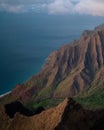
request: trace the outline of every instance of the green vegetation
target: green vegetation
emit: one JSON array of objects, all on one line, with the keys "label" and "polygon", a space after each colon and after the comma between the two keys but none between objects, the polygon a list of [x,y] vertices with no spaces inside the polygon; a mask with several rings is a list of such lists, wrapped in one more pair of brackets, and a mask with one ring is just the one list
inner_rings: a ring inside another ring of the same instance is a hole
[{"label": "green vegetation", "polygon": [[33,86],[38,84],[38,87],[42,87],[43,85],[43,81],[44,83],[45,77],[43,76],[39,77],[35,77],[35,76],[31,78],[25,83],[25,86],[32,87],[33,87]]},{"label": "green vegetation", "polygon": [[27,105],[28,108],[32,110],[34,110],[39,107],[41,106],[47,109],[48,108],[50,108],[56,106],[65,99],[55,99],[47,98],[49,99],[45,99],[41,101],[37,102],[29,102]]},{"label": "green vegetation", "polygon": [[52,94],[51,87],[45,87],[47,88],[44,87],[38,94],[37,98],[41,98],[42,99],[43,98],[44,100],[44,97],[48,97],[51,92]]},{"label": "green vegetation", "polygon": [[74,99],[79,103],[83,105],[85,108],[89,109],[93,109],[93,110],[97,109],[101,109],[104,108],[104,88],[99,87],[97,88],[93,88],[89,91],[85,92],[87,93],[80,94],[80,95],[75,97]]}]

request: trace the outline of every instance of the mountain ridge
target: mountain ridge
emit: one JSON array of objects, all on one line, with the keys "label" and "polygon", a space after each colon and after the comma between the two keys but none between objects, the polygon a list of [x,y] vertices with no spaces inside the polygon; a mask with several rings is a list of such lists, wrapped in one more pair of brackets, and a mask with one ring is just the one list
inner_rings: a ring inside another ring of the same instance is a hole
[{"label": "mountain ridge", "polygon": [[[98,76],[97,80],[99,80],[101,76],[99,72],[99,76],[98,73],[104,66],[104,51],[103,53],[104,46],[104,29],[102,24],[101,26],[97,27],[92,31],[85,30],[82,34],[82,35],[79,40],[75,40],[72,42],[59,48],[59,49],[51,53],[43,67],[41,71],[36,76],[32,76],[28,81],[23,84],[17,85],[9,95],[9,100],[12,101],[13,99],[21,101],[24,103],[39,101],[50,98],[65,98],[70,96],[74,96],[81,92],[82,92],[86,89],[90,88],[91,85],[97,74]],[[102,83],[103,85],[103,80]]]},{"label": "mountain ridge", "polygon": [[[81,91],[85,90],[84,89],[84,87],[89,86],[95,74],[103,65],[104,60],[103,47],[104,41],[102,40],[104,33],[104,29],[100,30],[100,32],[97,30],[90,34],[88,34],[87,39],[85,35],[82,35],[81,39],[78,41],[74,41],[73,44],[69,44],[62,47],[56,51],[55,51],[49,56],[47,61],[39,75],[37,75],[41,77],[41,80],[37,85],[41,86],[41,84],[46,87],[41,91],[40,96],[41,98],[42,94],[44,95],[45,88],[48,90],[45,90],[50,92],[48,93],[50,93],[56,89],[58,88],[60,83],[62,84],[62,81],[72,73],[77,70],[77,73],[74,75],[72,80],[67,80],[70,81],[74,80],[72,83],[72,87],[70,86],[68,86],[72,88],[72,90],[68,90],[71,91],[67,96],[72,96],[78,94],[78,89],[82,89]],[[48,96],[46,97],[49,97],[54,96],[58,94],[52,94]],[[82,87],[77,86],[76,84],[80,84],[80,86]],[[78,77],[76,74],[79,73]],[[73,90],[73,88],[75,88],[75,90]],[[45,76],[45,81],[44,79]],[[79,82],[80,79],[80,83]],[[75,87],[73,87],[74,85]],[[57,93],[56,91],[55,93]],[[70,79],[70,76],[69,77]],[[43,83],[40,83],[41,82]]]}]

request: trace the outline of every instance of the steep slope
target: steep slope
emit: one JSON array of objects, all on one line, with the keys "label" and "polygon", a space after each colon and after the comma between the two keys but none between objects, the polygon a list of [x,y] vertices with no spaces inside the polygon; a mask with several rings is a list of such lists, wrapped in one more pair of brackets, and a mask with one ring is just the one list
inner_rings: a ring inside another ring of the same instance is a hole
[{"label": "steep slope", "polygon": [[[8,100],[9,102],[17,99],[25,103],[35,102],[39,102],[44,99],[64,98],[70,96],[74,96],[81,92],[82,92],[86,89],[93,87],[92,83],[96,85],[96,83],[100,80],[102,81],[100,85],[98,86],[103,87],[103,75],[102,77],[104,70],[104,50],[103,52],[104,46],[104,27],[102,26],[96,28],[96,29],[92,31],[88,31],[88,30],[84,31],[80,39],[81,40],[76,40],[71,43],[60,48],[56,51],[55,51],[49,56],[47,61],[38,75],[32,77],[25,83],[21,85],[17,85],[11,93],[0,101],[4,102]],[[96,81],[95,79],[96,76]]]},{"label": "steep slope", "polygon": [[104,108],[104,67],[101,67],[103,68],[99,70],[96,74],[93,81],[92,82],[89,88],[84,91],[85,92],[78,94],[76,97],[75,95],[75,100],[79,102],[79,103],[83,105],[89,109],[99,109]]}]

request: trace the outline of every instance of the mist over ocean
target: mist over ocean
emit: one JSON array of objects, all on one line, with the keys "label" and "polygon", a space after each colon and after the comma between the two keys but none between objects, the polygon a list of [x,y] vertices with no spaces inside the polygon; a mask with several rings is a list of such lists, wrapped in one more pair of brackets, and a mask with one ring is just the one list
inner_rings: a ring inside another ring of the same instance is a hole
[{"label": "mist over ocean", "polygon": [[45,60],[51,52],[57,49],[61,46],[68,43],[74,39],[78,39],[83,31],[83,30],[88,29],[92,29],[96,26],[100,24],[104,23],[104,17],[83,16],[81,15],[54,15],[29,13],[25,13],[17,14],[0,12],[0,94],[2,94],[11,90],[16,84],[25,82],[28,79],[33,75],[34,75],[39,72],[42,66],[45,62]]}]

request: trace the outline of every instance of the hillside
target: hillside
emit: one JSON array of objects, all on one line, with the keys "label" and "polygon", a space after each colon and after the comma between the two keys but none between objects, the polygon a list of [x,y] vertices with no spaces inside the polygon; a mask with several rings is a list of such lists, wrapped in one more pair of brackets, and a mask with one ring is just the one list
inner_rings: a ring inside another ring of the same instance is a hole
[{"label": "hillside", "polygon": [[[23,84],[17,85],[11,93],[9,94],[8,99],[10,101],[16,99],[20,100],[24,103],[36,101],[40,101],[44,99],[48,99],[53,98],[62,99],[66,97],[73,96],[74,96],[83,91],[90,88],[90,86],[96,86],[96,84],[100,81],[99,85],[97,86],[103,86],[103,82],[104,62],[104,50],[103,52],[104,46],[104,29],[103,25],[98,27],[97,27],[92,31],[87,31],[89,30],[84,31],[80,39],[78,40],[73,41],[73,42],[66,45],[53,52],[49,57],[39,74],[35,76],[32,76],[28,81]],[[92,83],[95,84],[95,85],[92,85]]]},{"label": "hillside", "polygon": [[[92,31],[87,30],[83,32],[83,33],[79,40],[76,40],[60,48],[52,53],[48,58],[45,64],[39,74],[31,77],[28,81],[23,84],[19,84],[8,94],[0,98],[0,130],[42,130],[70,130],[68,129],[75,130],[104,130],[104,25],[102,25],[97,27]],[[73,98],[67,98],[71,96]]]}]

